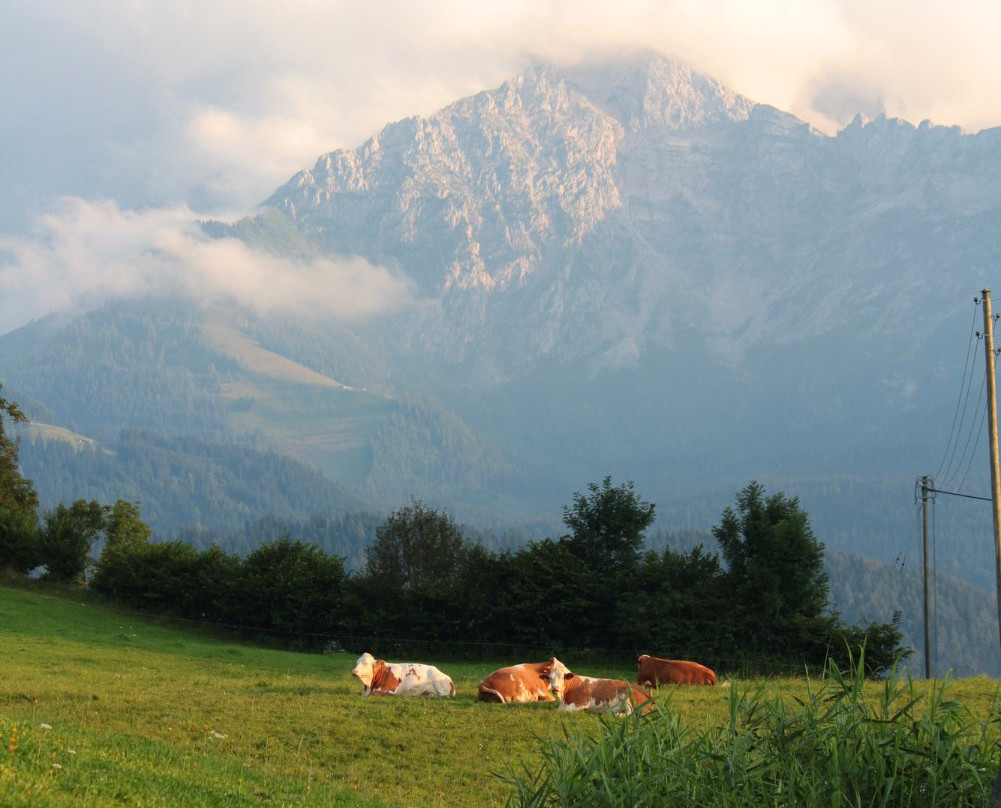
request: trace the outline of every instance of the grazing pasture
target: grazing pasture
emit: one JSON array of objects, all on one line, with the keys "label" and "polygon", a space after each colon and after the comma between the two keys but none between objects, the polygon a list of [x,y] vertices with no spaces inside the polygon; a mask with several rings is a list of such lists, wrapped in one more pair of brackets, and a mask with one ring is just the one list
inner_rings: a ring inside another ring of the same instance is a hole
[{"label": "grazing pasture", "polygon": [[[512,794],[511,785],[497,775],[539,771],[554,744],[568,738],[599,735],[607,718],[558,710],[553,703],[502,705],[478,702],[476,689],[483,676],[514,659],[465,664],[426,658],[455,680],[455,698],[364,698],[351,670],[361,649],[321,656],[264,650],[141,619],[70,596],[0,584],[0,804],[14,808],[43,805],[50,808],[262,806],[395,806],[475,808],[504,805]],[[728,723],[728,692],[714,688],[664,688],[655,694],[659,707],[694,732]],[[986,722],[994,702],[996,683],[985,678],[952,683],[950,693]],[[794,705],[807,690],[803,679],[746,682]],[[636,670],[575,666],[588,675],[632,679]]]}]

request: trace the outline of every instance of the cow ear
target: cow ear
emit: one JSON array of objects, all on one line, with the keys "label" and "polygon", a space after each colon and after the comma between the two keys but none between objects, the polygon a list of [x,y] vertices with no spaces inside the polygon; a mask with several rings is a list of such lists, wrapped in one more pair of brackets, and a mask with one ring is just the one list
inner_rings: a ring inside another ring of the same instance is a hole
[{"label": "cow ear", "polygon": [[564,680],[568,680],[574,678],[575,674],[572,672],[568,671],[564,676]]}]

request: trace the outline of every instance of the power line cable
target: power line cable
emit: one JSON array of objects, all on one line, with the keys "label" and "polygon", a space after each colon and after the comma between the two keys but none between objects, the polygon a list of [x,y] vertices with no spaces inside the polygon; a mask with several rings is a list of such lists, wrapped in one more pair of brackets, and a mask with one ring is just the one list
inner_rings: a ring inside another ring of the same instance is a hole
[{"label": "power line cable", "polygon": [[[979,306],[979,299],[975,298],[966,358],[964,363],[963,374],[949,437],[939,467],[934,476],[936,478],[941,477],[943,470],[946,466],[947,458],[950,467],[958,440],[958,436],[962,423],[960,416],[961,410],[965,418],[966,405],[969,395],[969,388],[972,382],[973,366],[972,359],[975,355],[972,347],[977,343],[976,330],[977,310]],[[955,437],[957,443],[953,443]]]},{"label": "power line cable", "polygon": [[976,424],[967,439],[968,444],[970,436],[975,435],[976,439],[970,452],[965,471],[957,489],[961,491],[965,483],[970,470],[982,437],[984,424],[986,417],[986,407],[980,404],[985,399],[986,379],[981,388],[980,396],[978,396],[977,407],[980,414]]},{"label": "power line cable", "polygon": [[[970,427],[971,432],[967,432],[963,453],[957,460],[956,454],[967,419],[968,412],[970,408],[969,404],[972,387],[972,375],[966,387],[959,424],[955,436],[955,441],[952,445],[952,449],[944,476],[946,485],[951,485],[963,464],[966,450],[969,445],[971,433],[975,426]],[[975,413],[979,411],[981,402],[986,384],[986,380],[982,377],[977,403],[974,409]]]},{"label": "power line cable", "polygon": [[[980,403],[985,399],[986,383],[986,376],[981,386],[981,392],[978,398],[977,408],[979,412],[979,416],[978,423],[975,430],[976,438],[974,445],[969,457],[966,470],[960,483],[957,487],[961,491],[965,483],[970,471],[985,430],[984,425],[987,415],[988,407]],[[993,363],[996,369],[998,362],[998,354],[996,351],[993,359]]]},{"label": "power line cable", "polygon": [[939,493],[963,498],[972,499],[991,502],[993,500],[989,497],[966,494],[942,489],[932,488],[928,490],[935,494]]}]

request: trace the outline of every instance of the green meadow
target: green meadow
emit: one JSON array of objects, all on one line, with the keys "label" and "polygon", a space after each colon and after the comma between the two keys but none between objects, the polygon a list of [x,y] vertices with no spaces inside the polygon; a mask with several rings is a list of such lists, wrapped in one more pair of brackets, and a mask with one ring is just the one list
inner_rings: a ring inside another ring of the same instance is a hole
[{"label": "green meadow", "polygon": [[[487,672],[517,659],[475,663],[430,659],[454,678],[457,690],[455,699],[363,698],[350,670],[360,650],[393,657],[376,648],[317,655],[268,650],[208,636],[176,624],[147,620],[97,604],[83,594],[4,585],[0,587],[0,805],[37,808],[255,806],[432,806],[472,808],[504,805],[513,792],[503,777],[537,772],[556,742],[602,732],[602,720],[594,715],[564,713],[550,704],[505,706],[476,702],[476,685]],[[657,710],[668,711],[689,731],[698,732],[728,722],[729,690],[721,688],[685,688],[660,691]],[[997,681],[984,678],[949,682],[949,695],[985,725],[996,709]],[[799,704],[810,685],[805,679],[782,678],[732,683],[738,687]],[[582,667],[580,673],[631,678],[633,671]]]}]

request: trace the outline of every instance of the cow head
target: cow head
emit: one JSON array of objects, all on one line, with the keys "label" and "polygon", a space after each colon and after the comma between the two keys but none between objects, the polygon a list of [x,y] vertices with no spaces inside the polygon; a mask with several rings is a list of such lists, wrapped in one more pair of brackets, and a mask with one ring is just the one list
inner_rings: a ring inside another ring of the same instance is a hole
[{"label": "cow head", "polygon": [[380,664],[382,664],[380,660],[376,660],[371,653],[365,652],[360,656],[351,672],[351,674],[357,678],[364,684],[366,688],[370,688],[372,683],[376,667]]},{"label": "cow head", "polygon": [[566,681],[573,678],[574,674],[561,662],[557,658],[552,657],[541,670],[540,677],[548,682],[548,686],[550,690],[557,698],[562,699],[564,693]]}]

